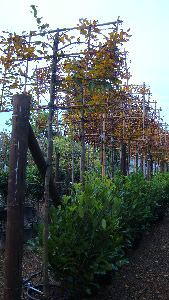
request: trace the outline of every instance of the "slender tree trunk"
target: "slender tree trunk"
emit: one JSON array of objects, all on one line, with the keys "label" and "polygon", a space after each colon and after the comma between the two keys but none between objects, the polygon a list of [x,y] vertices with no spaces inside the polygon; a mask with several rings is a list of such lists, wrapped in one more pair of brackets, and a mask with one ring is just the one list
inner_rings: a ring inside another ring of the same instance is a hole
[{"label": "slender tree trunk", "polygon": [[[82,184],[83,187],[84,185],[84,181],[85,163],[85,156],[86,152],[85,139],[85,117],[84,113],[85,95],[86,97],[85,90],[85,86],[83,86],[82,89],[81,93],[82,95],[82,103],[81,120],[81,153],[80,170],[80,181]],[[91,33],[91,26],[89,26],[88,30],[88,34],[87,51],[91,50],[90,49],[90,45]],[[85,79],[87,79],[87,75],[88,67],[89,58],[88,56],[86,66],[86,70]],[[86,85],[86,80],[85,83]]]},{"label": "slender tree trunk", "polygon": [[115,171],[115,151],[114,146],[112,141],[111,150],[111,178],[113,178]]},{"label": "slender tree trunk", "polygon": [[85,139],[85,130],[84,126],[85,122],[84,117],[84,109],[82,109],[81,122],[81,152],[80,169],[80,182],[81,182],[83,186],[84,184],[84,180],[85,164],[85,156],[86,152]]},{"label": "slender tree trunk", "polygon": [[48,248],[49,226],[49,195],[50,197],[49,190],[49,185],[52,172],[52,162],[53,146],[53,142],[52,125],[54,112],[53,108],[56,95],[56,80],[57,66],[58,60],[57,56],[59,40],[59,34],[57,31],[57,33],[54,40],[53,51],[53,56],[51,70],[51,75],[50,96],[49,108],[48,123],[48,139],[47,160],[47,166],[45,178],[45,185],[44,198],[45,202],[44,221],[44,225],[43,246],[43,268],[44,288],[45,298],[48,299],[49,295],[48,263]]},{"label": "slender tree trunk", "polygon": [[128,144],[128,149],[127,162],[127,173],[129,176],[130,172],[130,154],[131,150],[130,147],[131,149],[130,145],[130,141]]},{"label": "slender tree trunk", "polygon": [[145,178],[147,175],[147,161],[145,157],[143,157],[143,172]]},{"label": "slender tree trunk", "polygon": [[154,174],[156,174],[157,170],[157,162],[155,160],[154,165]]},{"label": "slender tree trunk", "polygon": [[165,166],[164,161],[160,161],[160,172],[162,172],[162,174],[165,170]]},{"label": "slender tree trunk", "polygon": [[60,180],[59,170],[60,158],[60,152],[59,154],[56,150],[55,157],[55,185],[57,197],[57,200],[58,198],[60,202],[61,199],[61,183],[59,182]]},{"label": "slender tree trunk", "polygon": [[141,153],[140,160],[140,170],[143,174],[143,155]]},{"label": "slender tree trunk", "polygon": [[60,152],[59,154],[56,150],[55,157],[55,186],[57,187],[58,186],[59,178],[59,170],[60,156]]},{"label": "slender tree trunk", "polygon": [[150,179],[152,177],[153,171],[153,164],[152,155],[150,151],[148,152],[147,163],[147,179]]},{"label": "slender tree trunk", "polygon": [[124,176],[128,175],[127,174],[127,156],[126,145],[123,141],[121,144],[121,152],[120,167],[121,171]]},{"label": "slender tree trunk", "polygon": [[74,183],[74,140],[72,140],[72,169],[71,176],[72,186]]},{"label": "slender tree trunk", "polygon": [[102,132],[102,176],[103,178],[106,174],[106,143],[105,139],[106,129],[105,124],[106,126],[105,116],[105,112],[103,115],[103,123],[102,127],[103,125]]},{"label": "slender tree trunk", "polygon": [[12,131],[9,167],[10,165],[9,173],[8,188],[7,211],[7,220],[6,241],[5,264],[5,279],[4,300],[21,300],[22,278],[22,267],[23,245],[24,223],[24,210],[25,188],[25,178],[27,158],[28,140],[29,121],[30,101],[30,96],[24,94],[14,96],[13,108]]},{"label": "slender tree trunk", "polygon": [[138,170],[138,161],[139,157],[138,156],[138,152],[136,148],[135,161],[135,171],[137,174]]}]

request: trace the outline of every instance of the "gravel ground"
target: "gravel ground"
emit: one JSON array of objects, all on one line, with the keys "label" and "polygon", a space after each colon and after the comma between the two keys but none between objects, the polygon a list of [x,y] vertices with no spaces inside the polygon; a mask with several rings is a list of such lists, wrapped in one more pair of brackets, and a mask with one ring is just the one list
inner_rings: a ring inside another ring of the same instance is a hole
[{"label": "gravel ground", "polygon": [[[109,286],[104,286],[96,297],[92,297],[89,299],[98,300],[106,300],[110,299],[115,300],[131,300],[129,299],[142,300],[144,299],[149,300],[169,300],[169,213],[167,213],[163,221],[153,226],[151,232],[146,233],[141,241],[137,250],[133,251],[129,259],[130,263],[122,268],[116,275]],[[24,256],[23,269],[24,275],[40,270],[41,266],[41,259],[29,251],[25,251]],[[3,299],[3,281],[4,275],[3,271],[4,259],[4,254],[0,251],[0,299]],[[65,299],[58,296],[52,299]],[[72,300],[78,300],[77,298]]]}]

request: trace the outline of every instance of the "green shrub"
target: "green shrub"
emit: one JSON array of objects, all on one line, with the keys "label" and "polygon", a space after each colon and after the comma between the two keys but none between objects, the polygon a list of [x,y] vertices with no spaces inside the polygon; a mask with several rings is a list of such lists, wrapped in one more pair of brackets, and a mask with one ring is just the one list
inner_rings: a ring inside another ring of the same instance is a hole
[{"label": "green shrub", "polygon": [[151,181],[146,181],[142,174],[132,174],[128,177],[116,176],[112,182],[110,179],[98,177],[94,174],[87,174],[84,190],[80,184],[75,184],[71,196],[64,196],[63,201],[63,205],[57,208],[52,208],[51,213],[51,218],[49,244],[49,258],[50,266],[57,279],[61,280],[74,291],[88,290],[96,284],[95,278],[97,274],[103,274],[117,268],[126,262],[124,254],[124,249],[130,246],[139,233],[143,231],[149,223],[157,217],[159,207],[163,207],[167,205],[169,200],[169,174],[159,174],[153,177]]},{"label": "green shrub", "polygon": [[27,198],[33,200],[33,201],[42,199],[44,190],[43,185],[43,181],[41,175],[40,175],[36,165],[31,164],[31,165],[28,166],[26,172],[26,183],[27,181],[26,196]]},{"label": "green shrub", "polygon": [[[43,181],[40,175],[36,166],[37,165],[32,165],[32,164],[27,167],[26,174],[27,189],[26,190],[26,197],[35,200],[41,199],[43,195]],[[5,203],[6,203],[7,194],[8,190],[8,171],[0,170],[0,194],[1,194],[3,198]]]},{"label": "green shrub", "polygon": [[0,193],[2,196],[5,202],[6,196],[7,198],[8,183],[8,171],[5,171],[1,169],[0,172]]}]

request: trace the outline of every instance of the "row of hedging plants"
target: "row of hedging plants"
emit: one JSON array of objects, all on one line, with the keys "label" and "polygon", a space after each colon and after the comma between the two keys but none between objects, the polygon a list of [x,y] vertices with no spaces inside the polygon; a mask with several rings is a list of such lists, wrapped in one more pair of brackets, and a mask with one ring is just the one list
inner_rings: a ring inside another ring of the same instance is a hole
[{"label": "row of hedging plants", "polygon": [[64,286],[75,293],[85,292],[89,293],[98,286],[97,278],[115,270],[122,266],[127,261],[125,253],[128,248],[132,247],[135,240],[153,221],[159,218],[166,208],[169,202],[169,173],[154,175],[152,179],[147,181],[141,173],[133,174],[127,177],[119,175],[115,176],[113,180],[99,177],[95,174],[87,174],[84,187],[79,184],[74,184],[71,196],[64,196],[62,205],[57,208],[52,208],[50,218],[49,257],[50,267],[53,272],[56,279],[61,281]]},{"label": "row of hedging plants", "polygon": [[[26,178],[27,183],[26,186],[26,200],[27,202],[29,198],[32,201],[36,201],[42,199],[43,195],[43,181],[40,175],[36,166],[31,164],[27,167]],[[0,194],[3,199],[3,202],[6,204],[8,188],[8,180],[9,170],[5,170],[5,171],[1,169],[0,172]]]}]

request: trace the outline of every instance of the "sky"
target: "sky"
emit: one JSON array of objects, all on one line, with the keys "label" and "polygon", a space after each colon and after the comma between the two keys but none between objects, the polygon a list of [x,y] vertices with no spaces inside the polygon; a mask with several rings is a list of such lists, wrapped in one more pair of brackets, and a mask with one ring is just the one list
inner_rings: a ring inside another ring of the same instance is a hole
[{"label": "sky", "polygon": [[[119,15],[124,22],[123,26],[124,30],[130,28],[132,36],[130,42],[126,48],[130,53],[129,56],[131,60],[131,69],[132,77],[130,83],[139,84],[144,82],[150,85],[153,99],[157,100],[158,106],[163,108],[162,115],[165,121],[169,123],[169,103],[168,98],[169,76],[169,41],[168,37],[169,27],[169,0],[119,0],[121,1],[106,0],[102,1],[98,0],[63,0],[59,1],[55,0],[15,0],[1,1],[0,20],[0,30],[7,30],[19,33],[24,30],[31,30],[35,29],[35,22],[30,11],[30,4],[38,5],[39,16],[43,16],[44,22],[49,23],[51,28],[73,26],[77,24],[79,18],[83,18],[94,19],[103,22],[115,21]],[[0,131],[6,119],[0,115]]]}]

